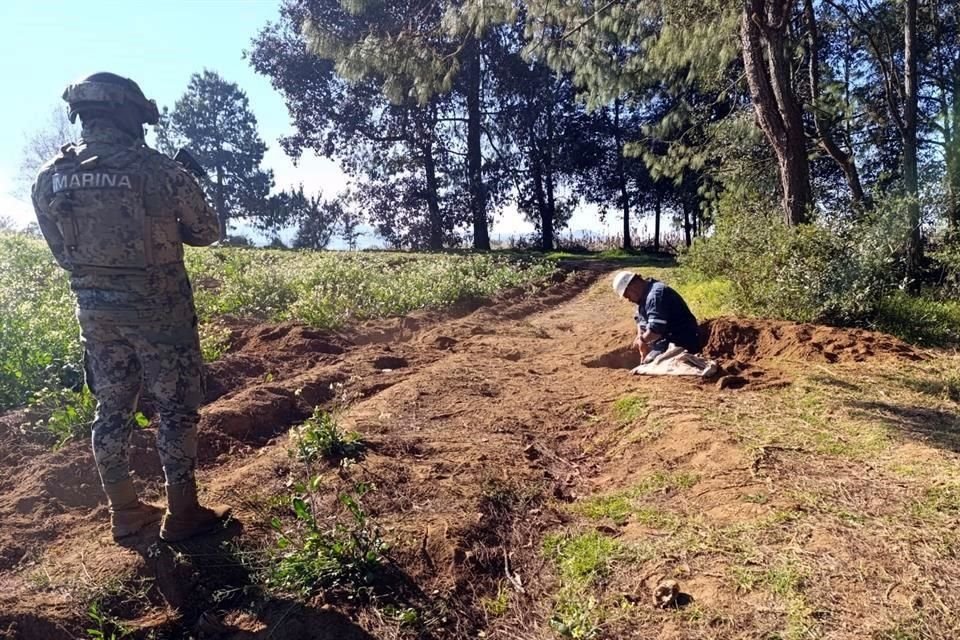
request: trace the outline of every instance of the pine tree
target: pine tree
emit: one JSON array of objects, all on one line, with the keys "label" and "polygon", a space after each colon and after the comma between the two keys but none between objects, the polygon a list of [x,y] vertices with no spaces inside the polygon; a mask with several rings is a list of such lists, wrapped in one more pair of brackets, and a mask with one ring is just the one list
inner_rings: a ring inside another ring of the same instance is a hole
[{"label": "pine tree", "polygon": [[267,147],[257,133],[257,121],[250,108],[247,96],[236,84],[228,82],[213,71],[205,70],[192,76],[186,91],[176,103],[172,111],[165,110],[158,128],[158,145],[163,152],[172,153],[179,146],[186,146],[206,170],[211,184],[210,194],[220,219],[221,238],[226,238],[229,220],[235,218],[255,218],[264,214],[267,196],[273,184],[272,172],[260,168]]}]

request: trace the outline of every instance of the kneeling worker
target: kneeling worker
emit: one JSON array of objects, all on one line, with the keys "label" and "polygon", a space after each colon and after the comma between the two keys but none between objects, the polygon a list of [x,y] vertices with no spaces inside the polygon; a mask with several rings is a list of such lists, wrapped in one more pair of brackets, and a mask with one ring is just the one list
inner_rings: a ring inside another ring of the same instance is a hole
[{"label": "kneeling worker", "polygon": [[621,297],[637,305],[637,313],[635,317],[638,331],[634,344],[639,349],[644,363],[650,362],[666,351],[671,343],[686,350],[692,354],[700,353],[701,348],[697,321],[684,300],[677,292],[665,284],[654,279],[647,279],[631,272],[622,271],[615,274],[613,281],[613,289]]}]

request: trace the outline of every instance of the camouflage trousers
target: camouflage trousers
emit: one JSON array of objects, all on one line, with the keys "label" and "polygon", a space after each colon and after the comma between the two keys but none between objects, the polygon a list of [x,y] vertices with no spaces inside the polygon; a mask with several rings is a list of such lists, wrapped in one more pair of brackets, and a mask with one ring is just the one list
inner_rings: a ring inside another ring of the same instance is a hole
[{"label": "camouflage trousers", "polygon": [[80,319],[86,381],[98,404],[92,430],[93,452],[102,482],[109,485],[129,478],[128,442],[135,423],[133,418],[141,391],[145,386],[155,404],[159,420],[157,446],[167,485],[193,482],[196,465],[198,410],[204,396],[203,366],[195,320],[166,323],[156,320],[137,325],[83,316],[81,310]]}]

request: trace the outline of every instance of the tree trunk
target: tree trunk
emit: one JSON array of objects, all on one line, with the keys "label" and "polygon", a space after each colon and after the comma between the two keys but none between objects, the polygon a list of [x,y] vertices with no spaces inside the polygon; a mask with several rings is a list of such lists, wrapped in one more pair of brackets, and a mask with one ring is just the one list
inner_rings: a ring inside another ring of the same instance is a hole
[{"label": "tree trunk", "polygon": [[653,248],[655,252],[659,253],[660,249],[660,238],[661,216],[661,194],[659,189],[655,189],[655,215],[654,238]]},{"label": "tree trunk", "polygon": [[622,210],[623,228],[623,249],[628,251],[632,249],[630,229],[630,213],[625,164],[623,156],[623,143],[621,135],[620,122],[620,116],[621,102],[619,98],[615,102],[614,130],[617,159],[617,175],[620,191],[620,197]]},{"label": "tree trunk", "polygon": [[552,146],[554,142],[554,130],[552,108],[552,104],[547,114],[547,146],[544,156],[546,199],[546,206],[545,215],[542,220],[542,247],[544,251],[551,251],[554,247],[554,228],[556,217],[556,205],[554,189],[554,172]]},{"label": "tree trunk", "polygon": [[[533,185],[533,191],[541,234],[541,248],[545,251],[549,251],[552,247],[552,224],[550,224],[548,208],[545,192],[541,161],[535,132],[531,129],[530,133],[529,160]],[[549,225],[551,231],[546,230]]]},{"label": "tree trunk", "polygon": [[220,241],[227,239],[228,227],[228,212],[226,207],[223,183],[224,172],[222,167],[218,166],[216,170],[217,172],[217,179],[215,193],[215,202],[220,228]]},{"label": "tree trunk", "polygon": [[423,149],[423,154],[426,177],[426,196],[429,214],[429,246],[431,250],[439,250],[443,248],[443,222],[439,204],[435,161],[432,151],[432,144],[427,143]]},{"label": "tree trunk", "polygon": [[944,140],[946,147],[948,219],[949,220],[952,234],[955,238],[960,238],[960,61],[954,63],[952,96],[953,102],[950,111],[951,115],[945,127]]},{"label": "tree trunk", "polygon": [[920,209],[918,184],[917,133],[918,91],[917,64],[917,10],[918,0],[906,0],[905,7],[904,40],[904,101],[902,134],[903,144],[903,163],[904,183],[908,201],[907,209],[910,232],[906,251],[908,287],[913,293],[920,289],[918,280],[921,257]]},{"label": "tree trunk", "polygon": [[467,84],[466,98],[467,106],[467,150],[468,178],[473,224],[473,245],[475,250],[489,250],[490,246],[486,208],[486,200],[482,172],[482,158],[481,135],[482,120],[481,103],[481,58],[479,44],[471,37],[465,49]]},{"label": "tree trunk", "polygon": [[683,224],[685,245],[688,249],[692,243],[692,238],[693,224],[691,221],[690,210],[690,206],[686,199],[683,199],[682,206],[684,219]]},{"label": "tree trunk", "polygon": [[740,33],[745,71],[757,120],[777,158],[783,199],[782,206],[786,223],[792,225],[809,222],[809,209],[812,203],[806,143],[801,109],[792,89],[790,78],[790,67],[785,54],[785,35],[792,0],[745,0],[740,20]]},{"label": "tree trunk", "polygon": [[853,155],[841,149],[822,120],[819,115],[820,84],[819,63],[819,37],[813,0],[804,0],[804,15],[808,31],[808,75],[811,97],[811,111],[820,146],[840,167],[843,172],[850,191],[853,205],[857,208],[862,208],[865,204],[865,198],[857,167]]}]

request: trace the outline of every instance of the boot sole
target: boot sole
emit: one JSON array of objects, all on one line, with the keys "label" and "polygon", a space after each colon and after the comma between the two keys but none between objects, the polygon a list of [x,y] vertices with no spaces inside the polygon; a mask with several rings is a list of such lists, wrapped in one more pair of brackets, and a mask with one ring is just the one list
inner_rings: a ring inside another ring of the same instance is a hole
[{"label": "boot sole", "polygon": [[166,534],[161,526],[159,537],[163,542],[178,542],[188,540],[197,537],[205,536],[214,533],[219,529],[223,527],[232,515],[229,512],[221,518],[212,522],[208,525],[199,529],[183,534]]},{"label": "boot sole", "polygon": [[162,518],[162,511],[157,516],[157,517],[143,522],[135,528],[131,529],[119,529],[112,528],[111,533],[114,540],[117,541],[133,536],[139,533],[149,526],[161,520]]}]

